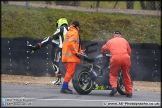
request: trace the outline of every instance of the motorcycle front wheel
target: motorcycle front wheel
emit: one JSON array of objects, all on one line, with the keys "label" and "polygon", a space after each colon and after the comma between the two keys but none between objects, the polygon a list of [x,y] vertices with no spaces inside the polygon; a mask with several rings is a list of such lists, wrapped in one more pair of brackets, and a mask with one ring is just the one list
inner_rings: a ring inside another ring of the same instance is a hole
[{"label": "motorcycle front wheel", "polygon": [[86,95],[90,93],[93,89],[94,83],[90,77],[90,73],[85,70],[82,70],[78,69],[80,70],[76,71],[73,77],[72,81],[74,89],[80,94],[82,95]]},{"label": "motorcycle front wheel", "polygon": [[[118,93],[122,95],[126,95],[125,90],[125,86],[123,78],[122,71],[120,69],[118,73],[117,84],[117,89]],[[132,85],[133,87],[133,82]]]}]

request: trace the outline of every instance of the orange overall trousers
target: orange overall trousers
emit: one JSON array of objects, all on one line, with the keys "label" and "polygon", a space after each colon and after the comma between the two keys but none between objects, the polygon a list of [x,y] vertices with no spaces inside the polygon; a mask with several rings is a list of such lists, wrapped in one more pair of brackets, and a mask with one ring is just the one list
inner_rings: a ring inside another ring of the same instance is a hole
[{"label": "orange overall trousers", "polygon": [[127,54],[115,54],[117,55],[113,55],[110,60],[110,75],[109,73],[110,79],[110,83],[112,87],[112,88],[116,88],[117,86],[117,77],[119,69],[122,69],[122,72],[125,86],[126,94],[128,94],[132,93],[132,84],[130,76],[130,65],[131,67],[130,56]]},{"label": "orange overall trousers", "polygon": [[76,65],[76,63],[74,62],[67,62],[65,63],[66,69],[66,73],[64,78],[64,82],[69,82],[71,79],[75,71]]}]

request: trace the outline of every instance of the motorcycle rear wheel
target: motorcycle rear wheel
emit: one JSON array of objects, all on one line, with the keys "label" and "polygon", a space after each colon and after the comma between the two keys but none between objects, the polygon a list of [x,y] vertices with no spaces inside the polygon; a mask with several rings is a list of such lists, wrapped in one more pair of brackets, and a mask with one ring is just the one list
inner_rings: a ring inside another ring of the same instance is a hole
[{"label": "motorcycle rear wheel", "polygon": [[85,70],[81,70],[80,72],[75,72],[75,76],[74,74],[72,81],[74,89],[80,94],[82,95],[86,95],[90,93],[93,89],[94,83],[90,77],[90,73]]}]

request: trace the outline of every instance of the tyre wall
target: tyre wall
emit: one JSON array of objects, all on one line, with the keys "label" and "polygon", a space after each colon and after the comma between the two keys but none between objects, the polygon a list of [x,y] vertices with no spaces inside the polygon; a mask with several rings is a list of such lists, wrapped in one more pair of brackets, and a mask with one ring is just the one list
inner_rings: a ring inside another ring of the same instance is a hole
[{"label": "tyre wall", "polygon": [[[28,48],[27,47],[27,41],[29,41],[33,46],[37,43],[43,41],[40,39],[34,39],[27,37],[18,37],[13,39],[7,38],[1,38],[1,74],[10,74],[19,75],[40,76],[54,76],[55,73],[53,72],[52,67],[52,57],[53,48],[51,45],[47,45],[47,46],[39,50],[38,50],[32,54],[30,53]],[[161,81],[161,45],[160,45],[153,43],[130,43],[130,46],[132,50],[131,60],[131,64],[132,63],[130,72],[132,77],[132,80],[137,81]],[[106,43],[106,41],[83,41],[82,44],[82,49],[86,49],[86,54],[91,58],[95,58],[99,53],[100,55],[102,45]],[[65,69],[64,64],[60,62],[61,71],[65,74]]]},{"label": "tyre wall", "polygon": [[34,53],[32,54],[30,53],[28,48],[27,47],[27,41],[28,41],[33,45],[34,45],[38,42],[43,41],[41,40],[34,40],[30,38],[25,37],[15,38],[11,39],[3,38],[1,40],[1,70],[2,68],[1,72],[2,74],[6,74],[23,75],[38,76],[53,75],[52,73],[51,60],[51,48],[53,48],[49,45],[48,45],[40,50],[38,50]]}]

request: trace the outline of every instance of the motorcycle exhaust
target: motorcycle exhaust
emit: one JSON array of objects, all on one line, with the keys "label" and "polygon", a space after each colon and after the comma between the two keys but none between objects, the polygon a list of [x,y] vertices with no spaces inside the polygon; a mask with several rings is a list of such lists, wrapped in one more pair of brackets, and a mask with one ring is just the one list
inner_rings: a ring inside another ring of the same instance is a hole
[{"label": "motorcycle exhaust", "polygon": [[91,69],[89,72],[90,72],[90,78],[93,80],[91,81],[95,81],[96,80],[98,76],[96,72],[95,71]]}]

